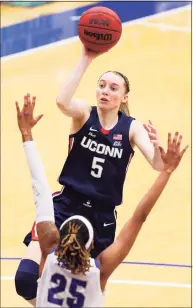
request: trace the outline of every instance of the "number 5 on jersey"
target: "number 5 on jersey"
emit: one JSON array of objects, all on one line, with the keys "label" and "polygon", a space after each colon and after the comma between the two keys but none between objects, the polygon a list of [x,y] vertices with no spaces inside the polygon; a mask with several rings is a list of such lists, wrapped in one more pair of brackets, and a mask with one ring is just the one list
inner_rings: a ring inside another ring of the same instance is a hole
[{"label": "number 5 on jersey", "polygon": [[105,159],[97,157],[93,157],[92,165],[91,170],[92,168],[91,173],[91,175],[96,178],[101,178],[103,170],[103,166],[100,164],[104,164],[105,160]]}]

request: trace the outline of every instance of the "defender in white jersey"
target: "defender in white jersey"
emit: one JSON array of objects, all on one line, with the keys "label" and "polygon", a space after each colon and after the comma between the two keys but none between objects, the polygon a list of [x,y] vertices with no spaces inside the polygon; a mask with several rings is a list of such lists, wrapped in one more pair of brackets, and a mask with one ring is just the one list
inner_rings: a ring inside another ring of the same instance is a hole
[{"label": "defender in white jersey", "polygon": [[[90,248],[93,241],[93,234],[94,234],[92,226],[88,220],[82,216],[76,215],[65,221],[61,228],[61,235],[63,231],[64,236],[60,242],[63,242],[63,246],[67,246],[62,249],[60,248],[53,251],[48,255],[45,263],[41,278],[38,282],[37,301],[36,303],[37,307],[103,307],[104,295],[101,289],[100,280],[100,269],[98,261],[91,258],[89,258],[89,253],[82,252],[82,259],[79,251],[81,248],[78,241],[88,238],[87,244],[82,244]],[[70,265],[77,262],[77,266],[67,269],[67,263],[70,262]],[[62,261],[61,255],[65,252],[66,256],[64,263]],[[77,238],[77,243],[73,246],[73,238]],[[64,240],[66,232],[68,234],[65,242]],[[69,256],[74,255],[73,258]],[[76,258],[80,260],[79,262]]]},{"label": "defender in white jersey", "polygon": [[172,173],[178,165],[187,147],[180,151],[182,137],[177,131],[172,139],[170,134],[168,134],[168,146],[167,153],[160,147],[164,167],[150,189],[137,206],[132,216],[127,222],[121,231],[114,243],[100,253],[96,260],[90,258],[90,252],[93,245],[94,230],[90,222],[84,217],[79,215],[68,218],[61,226],[59,232],[55,224],[53,201],[51,192],[45,175],[44,170],[33,140],[31,130],[34,125],[40,120],[41,116],[34,119],[33,114],[35,103],[34,97],[32,101],[28,99],[21,112],[17,103],[16,103],[18,119],[18,125],[21,132],[27,161],[31,175],[34,198],[36,209],[36,218],[37,230],[41,251],[40,276],[38,288],[36,307],[102,307],[103,303],[105,287],[108,279],[112,273],[128,254],[133,245],[142,226],[148,215],[164,189]]}]

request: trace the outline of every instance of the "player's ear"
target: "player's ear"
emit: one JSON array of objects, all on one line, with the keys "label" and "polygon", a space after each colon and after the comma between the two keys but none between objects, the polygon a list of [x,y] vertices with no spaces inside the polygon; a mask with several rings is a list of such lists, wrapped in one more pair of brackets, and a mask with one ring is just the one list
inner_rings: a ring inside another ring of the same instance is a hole
[{"label": "player's ear", "polygon": [[123,103],[123,104],[128,102],[128,94],[125,94],[121,103]]}]

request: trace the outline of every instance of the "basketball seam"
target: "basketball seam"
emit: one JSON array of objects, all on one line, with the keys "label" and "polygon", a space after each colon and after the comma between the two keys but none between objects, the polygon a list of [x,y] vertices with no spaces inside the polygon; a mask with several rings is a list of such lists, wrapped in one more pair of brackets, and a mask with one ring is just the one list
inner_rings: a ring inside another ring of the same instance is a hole
[{"label": "basketball seam", "polygon": [[117,39],[110,42],[100,43],[99,44],[97,40],[97,44],[96,42],[92,42],[88,40],[83,37],[80,38],[82,38],[87,42],[88,42],[95,45],[106,45],[111,44],[119,40],[120,38]]},{"label": "basketball seam", "polygon": [[[122,22],[121,24],[120,20],[117,19],[117,18],[110,14],[105,12],[86,12],[88,13],[84,12],[86,13],[81,16],[81,17],[85,16],[89,14],[105,14],[113,18],[122,26]],[[81,21],[81,18],[80,19]]]},{"label": "basketball seam", "polygon": [[83,26],[86,27],[91,27],[95,29],[99,29],[104,30],[111,31],[119,33],[121,33],[121,31],[111,29],[101,28],[96,27],[82,24],[77,25],[83,27]]}]

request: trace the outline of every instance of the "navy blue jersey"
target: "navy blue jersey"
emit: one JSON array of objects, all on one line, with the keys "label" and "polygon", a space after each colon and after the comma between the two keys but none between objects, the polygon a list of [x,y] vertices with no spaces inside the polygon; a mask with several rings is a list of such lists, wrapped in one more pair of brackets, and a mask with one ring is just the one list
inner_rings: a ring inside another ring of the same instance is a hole
[{"label": "navy blue jersey", "polygon": [[119,205],[122,201],[123,186],[128,165],[134,153],[129,141],[129,131],[131,122],[134,118],[125,116],[123,113],[119,112],[119,120],[113,129],[107,131],[102,128],[100,124],[96,107],[93,107],[89,118],[82,128],[77,133],[69,135],[69,153],[59,178],[59,184],[69,186],[78,192],[95,199],[110,203],[114,205]]}]

